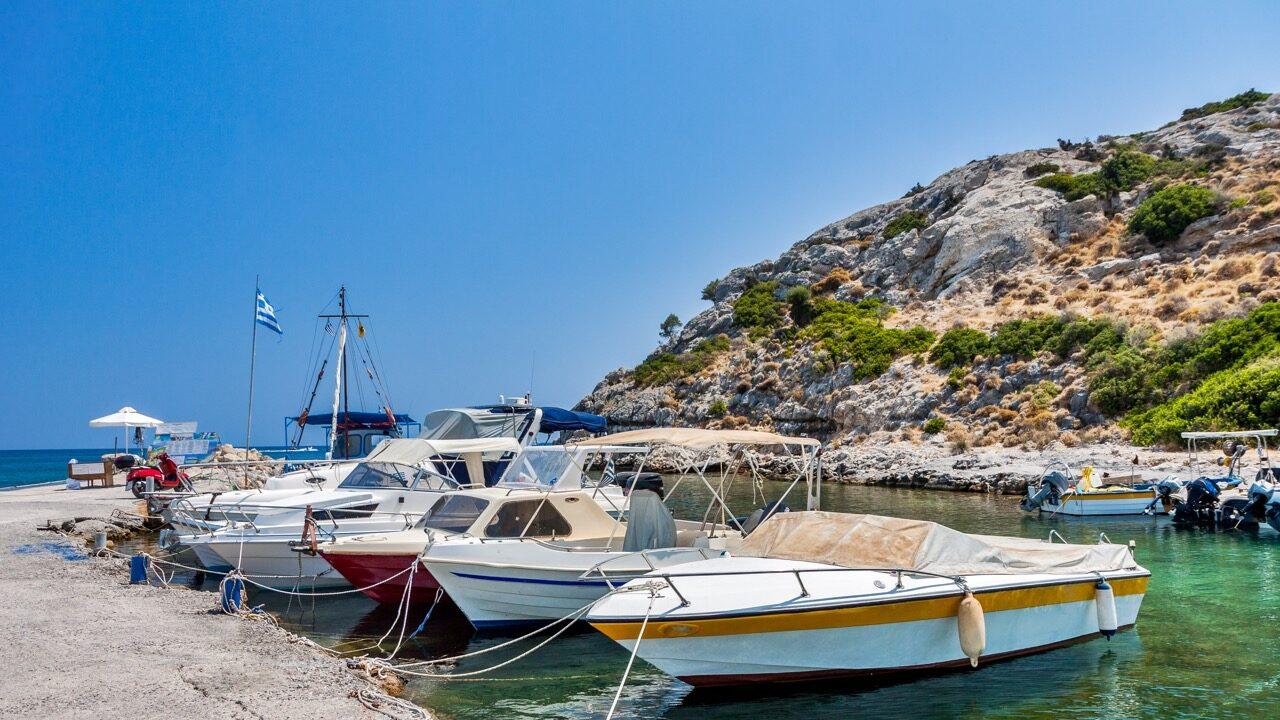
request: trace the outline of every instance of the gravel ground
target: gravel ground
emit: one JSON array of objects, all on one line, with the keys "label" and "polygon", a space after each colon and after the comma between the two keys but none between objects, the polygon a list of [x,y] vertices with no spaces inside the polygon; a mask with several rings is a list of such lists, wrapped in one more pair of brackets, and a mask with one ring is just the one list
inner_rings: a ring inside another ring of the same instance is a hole
[{"label": "gravel ground", "polygon": [[35,530],[37,525],[78,516],[106,517],[115,509],[133,510],[135,502],[119,488],[67,491],[55,485],[0,492],[0,642],[7,665],[0,677],[0,717],[7,718],[260,718],[337,719],[386,717],[364,707],[353,694],[372,685],[344,668],[344,664],[294,640],[295,636],[268,623],[238,619],[213,611],[216,596],[207,592],[129,585],[125,560],[65,559],[73,545],[57,534]]}]

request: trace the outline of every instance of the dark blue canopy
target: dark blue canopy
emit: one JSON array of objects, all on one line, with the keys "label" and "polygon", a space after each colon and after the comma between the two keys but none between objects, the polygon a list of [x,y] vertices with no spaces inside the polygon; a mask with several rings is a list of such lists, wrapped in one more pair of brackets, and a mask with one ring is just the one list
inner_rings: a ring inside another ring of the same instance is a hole
[{"label": "dark blue canopy", "polygon": [[[338,413],[339,428],[353,429],[366,428],[391,428],[391,423],[386,412],[351,411]],[[333,419],[333,414],[328,412],[305,416],[300,424],[308,426],[329,426]],[[412,424],[417,423],[411,417],[405,414],[395,414],[396,424]],[[299,417],[295,417],[287,419],[295,424],[299,422]]]},{"label": "dark blue canopy", "polygon": [[[549,433],[584,430],[591,433],[598,433],[606,431],[607,421],[602,416],[550,406],[540,406],[543,413],[539,432]],[[478,407],[494,413],[521,414],[530,412],[536,408],[526,405],[493,405]]]},{"label": "dark blue canopy", "polygon": [[555,407],[542,407],[543,413],[540,432],[551,433],[559,431],[571,431],[584,430],[591,433],[605,432],[607,420],[602,416]]}]

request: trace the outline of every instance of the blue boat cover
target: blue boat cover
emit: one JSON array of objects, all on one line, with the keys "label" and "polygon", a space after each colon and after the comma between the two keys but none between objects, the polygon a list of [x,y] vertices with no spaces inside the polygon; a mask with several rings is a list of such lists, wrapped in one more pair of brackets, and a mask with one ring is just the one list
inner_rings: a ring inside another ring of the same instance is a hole
[{"label": "blue boat cover", "polygon": [[607,421],[602,416],[555,407],[543,407],[543,416],[540,431],[548,433],[560,431],[571,431],[584,430],[591,433],[598,433],[606,431]]},{"label": "blue boat cover", "polygon": [[[338,412],[339,427],[351,429],[366,428],[385,428],[391,425],[387,414],[383,412],[349,411],[351,412]],[[311,426],[329,426],[333,419],[333,415],[330,411],[306,416],[304,425]],[[405,414],[395,414],[396,424],[412,424],[416,422],[409,416]],[[289,422],[298,423],[299,417],[290,417]]]},{"label": "blue boat cover", "polygon": [[[598,433],[606,431],[607,421],[602,416],[550,406],[540,406],[543,414],[539,432],[544,433],[585,430],[590,433]],[[533,406],[521,405],[493,405],[489,406],[480,406],[476,409],[486,409],[493,413],[512,414],[523,414],[533,410]]]}]

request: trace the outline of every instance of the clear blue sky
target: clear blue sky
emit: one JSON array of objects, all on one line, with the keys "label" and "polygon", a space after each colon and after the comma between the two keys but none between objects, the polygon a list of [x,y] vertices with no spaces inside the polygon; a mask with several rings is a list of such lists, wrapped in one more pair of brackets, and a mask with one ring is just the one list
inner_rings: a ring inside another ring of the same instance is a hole
[{"label": "clear blue sky", "polygon": [[6,2],[0,9],[0,363],[6,421],[0,424],[0,448],[110,445],[110,432],[87,428],[87,419],[127,404],[168,420],[195,419],[238,443],[243,437],[253,275],[279,309],[286,336],[260,344],[255,438],[278,443],[282,417],[299,409],[315,314],[345,282],[358,309],[372,313],[393,396],[403,411],[486,402],[527,389],[533,356],[535,400],[571,406],[610,369],[638,362],[653,347],[658,323],[670,311],[686,319],[702,309],[701,286],[732,268],[775,255],[816,228],[974,158],[1091,135],[1155,128],[1188,107],[1250,88],[1280,90],[1280,11],[1275,3],[912,4],[868,3],[267,3],[231,4]]}]

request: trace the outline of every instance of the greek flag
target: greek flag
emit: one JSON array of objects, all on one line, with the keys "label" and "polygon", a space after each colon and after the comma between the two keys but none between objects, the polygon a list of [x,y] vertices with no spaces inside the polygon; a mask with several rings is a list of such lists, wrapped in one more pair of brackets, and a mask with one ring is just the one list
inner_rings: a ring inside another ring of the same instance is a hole
[{"label": "greek flag", "polygon": [[262,325],[268,329],[282,335],[282,330],[276,318],[274,308],[268,301],[263,293],[259,290],[257,293],[256,304],[256,322]]}]

